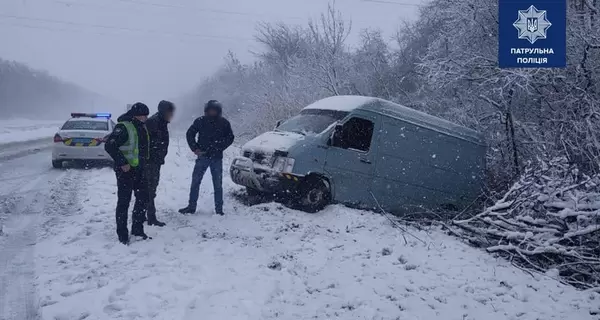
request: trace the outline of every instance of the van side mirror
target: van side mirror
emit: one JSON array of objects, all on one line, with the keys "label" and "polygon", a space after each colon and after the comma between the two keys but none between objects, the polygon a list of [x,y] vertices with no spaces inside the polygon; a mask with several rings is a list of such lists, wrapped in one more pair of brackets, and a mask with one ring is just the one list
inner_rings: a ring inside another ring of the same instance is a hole
[{"label": "van side mirror", "polygon": [[276,123],[275,128],[279,127],[281,125],[282,121],[283,120],[278,120]]}]

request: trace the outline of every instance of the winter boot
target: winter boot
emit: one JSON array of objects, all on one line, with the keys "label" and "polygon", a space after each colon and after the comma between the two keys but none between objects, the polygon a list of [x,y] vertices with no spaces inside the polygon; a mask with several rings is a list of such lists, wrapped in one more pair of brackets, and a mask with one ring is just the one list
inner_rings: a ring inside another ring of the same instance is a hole
[{"label": "winter boot", "polygon": [[148,222],[146,223],[150,226],[153,226],[164,227],[166,224],[157,220],[156,215],[156,210],[153,205],[150,205],[147,211],[147,219],[144,219]]},{"label": "winter boot", "polygon": [[146,223],[150,226],[155,226],[162,227],[166,226],[166,223],[156,220],[158,219],[154,219],[152,220],[148,219],[148,223]]},{"label": "winter boot", "polygon": [[141,237],[143,240],[152,239],[151,237],[147,236],[144,232],[142,223],[136,223],[132,225],[132,230],[131,234],[132,236]]},{"label": "winter boot", "polygon": [[215,211],[217,215],[224,216],[224,213],[222,209],[219,209]]},{"label": "winter boot", "polygon": [[119,241],[120,242],[123,244],[128,245],[129,243],[129,237],[127,228],[123,229],[117,229],[117,233]]},{"label": "winter boot", "polygon": [[131,234],[132,236],[141,237],[143,241],[144,240],[153,239],[147,235],[142,231],[139,231],[133,232],[133,230]]},{"label": "winter boot", "polygon": [[196,212],[196,208],[192,207],[188,205],[188,206],[179,210],[179,213],[184,214],[194,214]]}]

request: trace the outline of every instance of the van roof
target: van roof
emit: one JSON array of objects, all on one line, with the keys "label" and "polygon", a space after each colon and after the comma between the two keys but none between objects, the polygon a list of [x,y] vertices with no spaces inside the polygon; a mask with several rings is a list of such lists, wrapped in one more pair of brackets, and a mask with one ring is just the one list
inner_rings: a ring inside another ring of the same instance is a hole
[{"label": "van roof", "polygon": [[350,112],[359,109],[365,110],[396,118],[408,122],[445,134],[457,137],[481,145],[485,145],[485,140],[483,135],[479,132],[411,108],[382,99],[373,97],[357,96],[333,96],[319,100],[303,109],[333,110]]}]

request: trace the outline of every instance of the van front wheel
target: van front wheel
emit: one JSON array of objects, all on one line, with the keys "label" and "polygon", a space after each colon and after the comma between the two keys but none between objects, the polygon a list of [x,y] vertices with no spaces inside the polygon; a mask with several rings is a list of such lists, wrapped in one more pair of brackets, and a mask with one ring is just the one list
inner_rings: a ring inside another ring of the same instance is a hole
[{"label": "van front wheel", "polygon": [[298,203],[301,209],[302,210],[309,213],[315,213],[321,210],[331,202],[331,194],[330,190],[329,185],[325,180],[318,178],[308,178],[300,189]]},{"label": "van front wheel", "polygon": [[249,197],[253,197],[255,198],[260,197],[264,197],[265,194],[262,192],[252,188],[248,187],[246,187],[246,192]]}]

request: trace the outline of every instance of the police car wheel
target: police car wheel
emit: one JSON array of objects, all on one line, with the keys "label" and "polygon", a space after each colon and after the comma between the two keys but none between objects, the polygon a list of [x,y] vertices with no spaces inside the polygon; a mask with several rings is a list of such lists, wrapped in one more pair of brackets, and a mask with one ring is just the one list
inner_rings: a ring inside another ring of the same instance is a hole
[{"label": "police car wheel", "polygon": [[52,164],[53,168],[59,169],[63,167],[63,162],[59,160],[52,160]]},{"label": "police car wheel", "polygon": [[313,178],[305,182],[305,187],[303,187],[301,191],[299,200],[299,204],[302,210],[309,213],[315,213],[321,210],[330,203],[331,199],[330,191],[328,185],[324,180],[317,178]]}]

